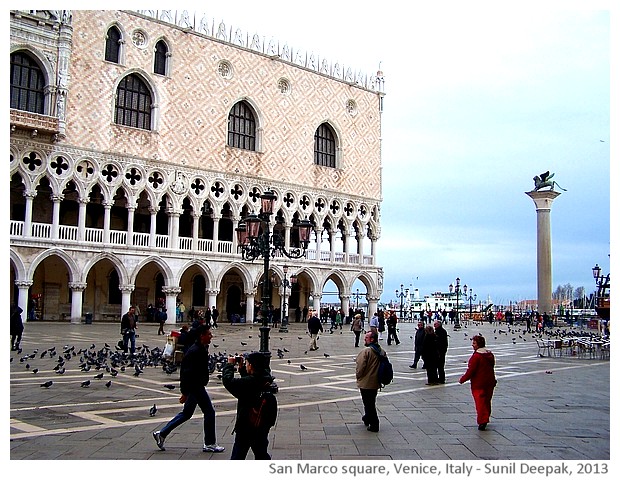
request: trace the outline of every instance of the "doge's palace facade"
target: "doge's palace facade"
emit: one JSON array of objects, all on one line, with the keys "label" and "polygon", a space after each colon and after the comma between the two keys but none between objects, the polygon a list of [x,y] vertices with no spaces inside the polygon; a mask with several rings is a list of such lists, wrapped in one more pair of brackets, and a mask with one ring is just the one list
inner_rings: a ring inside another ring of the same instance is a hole
[{"label": "doge's palace facade", "polygon": [[[319,308],[325,283],[331,279],[337,286],[343,309],[348,310],[353,282],[362,281],[370,310],[375,309],[383,287],[383,271],[376,263],[376,246],[380,235],[382,74],[366,76],[276,41],[244,33],[195,13],[168,11],[11,10],[10,15],[11,90],[10,133],[10,249],[11,299],[27,313],[24,319],[81,322],[87,314],[94,321],[116,321],[134,303],[145,316],[147,305],[166,306],[170,323],[178,300],[189,310],[217,307],[224,322],[234,317],[253,320],[262,294],[263,264],[242,260],[235,231],[244,217],[259,210],[261,193],[271,189],[278,199],[269,225],[283,236],[287,248],[299,246],[295,225],[306,218],[312,223],[312,241],[304,257],[294,261],[280,254],[271,260],[271,274],[276,281],[270,296],[275,309],[287,305],[292,320],[295,307]],[[298,279],[283,299],[284,266]]]}]

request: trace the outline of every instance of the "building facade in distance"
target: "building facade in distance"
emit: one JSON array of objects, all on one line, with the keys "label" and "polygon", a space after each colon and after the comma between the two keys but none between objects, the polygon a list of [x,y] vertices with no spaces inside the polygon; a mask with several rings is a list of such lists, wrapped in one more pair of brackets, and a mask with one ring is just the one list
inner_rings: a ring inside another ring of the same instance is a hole
[{"label": "building facade in distance", "polygon": [[[82,322],[87,314],[94,321],[118,320],[132,303],[145,315],[148,305],[165,305],[170,323],[178,300],[189,310],[217,307],[224,322],[234,317],[253,320],[262,295],[263,263],[243,261],[235,233],[242,219],[260,210],[260,194],[272,190],[277,198],[270,229],[283,237],[287,249],[300,246],[296,224],[306,219],[312,222],[312,241],[304,257],[294,261],[279,253],[271,261],[271,300],[275,308],[320,307],[323,285],[330,279],[337,285],[344,312],[348,311],[353,282],[362,281],[370,310],[375,309],[383,288],[383,271],[376,263],[376,247],[380,234],[382,73],[367,77],[279,43],[244,34],[200,16],[170,11],[11,10],[10,19],[11,104],[10,109],[10,251],[11,299],[27,312],[26,320]],[[285,291],[282,286],[285,264],[298,281]]]}]

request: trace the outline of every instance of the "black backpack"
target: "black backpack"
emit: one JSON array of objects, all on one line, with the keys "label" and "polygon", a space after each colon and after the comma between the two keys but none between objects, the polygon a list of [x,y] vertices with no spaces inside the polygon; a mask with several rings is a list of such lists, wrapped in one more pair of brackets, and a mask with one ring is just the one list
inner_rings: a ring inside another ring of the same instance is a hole
[{"label": "black backpack", "polygon": [[254,428],[269,429],[276,424],[278,404],[275,394],[270,391],[263,391],[252,408],[249,410],[249,422]]},{"label": "black backpack", "polygon": [[379,358],[378,379],[379,379],[380,389],[386,386],[392,382],[394,374],[393,371],[393,367],[389,360],[387,356],[380,354],[377,350],[373,349]]}]

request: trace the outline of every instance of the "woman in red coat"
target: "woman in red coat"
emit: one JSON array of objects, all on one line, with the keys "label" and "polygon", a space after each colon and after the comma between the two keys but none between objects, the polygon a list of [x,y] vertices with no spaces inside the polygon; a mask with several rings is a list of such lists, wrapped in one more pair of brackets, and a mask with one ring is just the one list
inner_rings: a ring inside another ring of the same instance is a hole
[{"label": "woman in red coat", "polygon": [[472,395],[474,399],[477,415],[478,430],[485,430],[490,418],[491,410],[491,401],[494,389],[497,383],[494,372],[495,360],[493,353],[485,347],[486,343],[484,337],[480,335],[475,335],[472,340],[472,345],[474,352],[470,358],[468,364],[468,369],[459,380],[460,385],[470,379]]}]

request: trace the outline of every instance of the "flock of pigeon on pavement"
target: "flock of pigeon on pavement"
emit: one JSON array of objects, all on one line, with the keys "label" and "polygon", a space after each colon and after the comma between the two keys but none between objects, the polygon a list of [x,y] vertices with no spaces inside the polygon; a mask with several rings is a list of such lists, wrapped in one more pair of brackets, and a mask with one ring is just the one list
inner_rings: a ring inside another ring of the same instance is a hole
[{"label": "flock of pigeon on pavement", "polygon": [[[100,349],[93,343],[87,348],[78,349],[74,346],[64,345],[61,350],[54,346],[44,350],[35,349],[30,353],[24,353],[21,347],[16,352],[19,357],[11,357],[11,363],[16,359],[35,375],[44,367],[36,365],[45,359],[48,366],[50,360],[54,360],[53,373],[60,376],[66,373],[70,363],[76,363],[78,372],[88,375],[92,375],[80,382],[80,388],[88,388],[95,383],[102,382],[108,390],[113,384],[113,380],[119,373],[128,374],[138,377],[148,368],[161,368],[164,373],[171,375],[179,370],[172,358],[164,357],[163,350],[158,347],[152,348],[146,345],[137,346],[134,355],[127,353],[117,344],[112,348],[107,342]],[[518,328],[505,324],[506,329],[496,328],[493,332],[495,341],[502,335],[511,337],[514,345],[519,341],[526,341],[528,336],[532,338],[543,338],[543,333],[529,331],[525,328]],[[228,357],[226,351],[209,354],[209,374],[217,373],[217,377],[221,378],[220,372]],[[593,332],[579,331],[568,329],[545,330],[544,336],[556,339],[573,336],[594,337]],[[288,350],[284,348],[277,348],[276,352],[278,359],[283,359]],[[50,389],[54,384],[52,379],[39,384],[41,388]],[[167,383],[162,386],[170,391],[176,388],[175,383]],[[149,415],[154,417],[158,408],[154,405],[150,408]],[[301,362],[298,367],[302,370],[308,370]],[[241,346],[246,347],[249,343],[241,341]],[[297,340],[304,340],[303,336],[298,336]],[[213,344],[212,347],[218,348],[219,344]],[[479,323],[474,322],[472,326],[476,327]],[[463,332],[465,337],[469,336],[467,332]],[[326,358],[331,355],[323,353]],[[292,360],[286,360],[290,365]],[[307,349],[304,354],[308,354]],[[236,351],[234,355],[239,355]],[[221,341],[225,340],[222,336]]]}]

